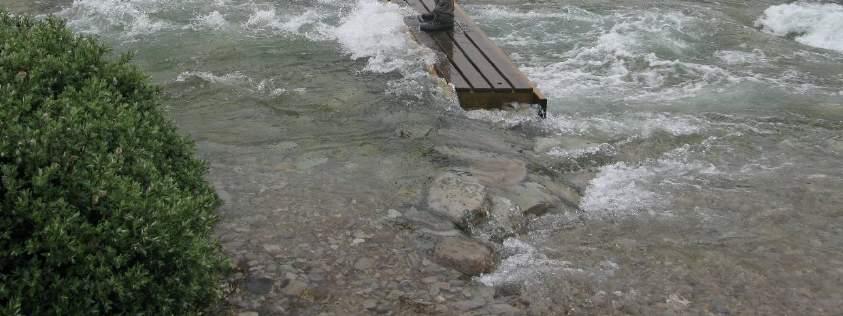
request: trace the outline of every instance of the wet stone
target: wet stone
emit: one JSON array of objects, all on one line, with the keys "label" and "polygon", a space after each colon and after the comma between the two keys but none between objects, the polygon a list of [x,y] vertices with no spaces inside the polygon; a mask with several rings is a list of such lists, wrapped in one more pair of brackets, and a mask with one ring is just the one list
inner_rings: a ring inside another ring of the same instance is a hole
[{"label": "wet stone", "polygon": [[463,225],[476,219],[484,214],[487,209],[487,194],[486,187],[479,183],[477,179],[470,175],[451,172],[446,172],[435,179],[430,189],[428,199],[428,204],[434,212],[441,216],[445,217],[458,225]]},{"label": "wet stone", "polygon": [[376,308],[377,306],[377,301],[374,299],[366,299],[363,303],[363,307],[368,310],[372,310]]},{"label": "wet stone", "polygon": [[[452,235],[461,233],[456,228],[453,222],[449,220],[441,218],[429,212],[423,212],[419,211],[414,208],[411,208],[402,215],[406,218],[407,222],[415,226],[420,230],[424,232],[430,232],[435,235]],[[423,265],[426,265],[423,261]]]},{"label": "wet stone", "polygon": [[554,196],[543,186],[537,183],[528,182],[516,187],[512,192],[512,199],[515,204],[518,205],[524,214],[530,214],[538,216],[545,214],[550,209],[557,206],[561,203],[559,199]]},{"label": "wet stone", "polygon": [[495,292],[495,296],[500,297],[504,297],[517,296],[521,294],[521,287],[520,283],[507,283],[494,288]]},{"label": "wet stone", "polygon": [[272,280],[268,278],[262,277],[250,277],[246,279],[245,287],[247,291],[253,294],[258,295],[263,295],[269,293],[272,288]]},{"label": "wet stone", "polygon": [[496,292],[495,288],[491,287],[482,286],[480,287],[474,288],[473,295],[475,296],[488,298],[492,298]]},{"label": "wet stone", "polygon": [[436,246],[434,250],[434,259],[441,264],[458,271],[466,275],[472,276],[490,272],[494,269],[495,263],[495,255],[491,247],[477,241],[465,238],[455,237],[457,238],[446,238],[440,241]]},{"label": "wet stone", "polygon": [[433,126],[423,125],[408,125],[397,128],[395,132],[397,137],[413,139],[422,138],[429,136],[433,130]]},{"label": "wet stone", "polygon": [[438,278],[434,276],[430,276],[432,277],[427,277],[422,279],[422,282],[426,284],[438,282]]},{"label": "wet stone", "polygon": [[371,268],[375,265],[373,259],[369,258],[360,258],[354,265],[355,269],[360,270],[366,270]]},{"label": "wet stone", "polygon": [[472,174],[483,184],[492,187],[508,187],[516,185],[524,180],[527,175],[526,162],[514,159],[494,159],[492,160],[483,160],[475,162],[471,167]]},{"label": "wet stone", "polygon": [[501,315],[517,315],[521,313],[521,311],[514,307],[508,304],[494,304],[490,306],[489,305],[488,310],[490,314]]},{"label": "wet stone", "polygon": [[440,288],[435,284],[434,284],[430,286],[429,290],[429,294],[432,296],[434,296],[439,295],[440,291]]},{"label": "wet stone", "polygon": [[387,216],[390,218],[398,218],[402,216],[401,212],[398,211],[394,209],[389,209],[388,212]]},{"label": "wet stone", "polygon": [[266,244],[268,245],[263,245],[264,250],[270,253],[276,253],[281,252],[282,248],[278,245],[272,245]]},{"label": "wet stone", "polygon": [[598,142],[587,138],[568,136],[558,136],[556,137],[545,138],[541,137],[536,139],[533,149],[535,152],[542,153],[560,148],[569,151],[583,151],[601,144]]},{"label": "wet stone", "polygon": [[300,296],[307,289],[307,285],[305,282],[298,280],[290,280],[289,284],[283,289],[283,293],[286,295],[291,296]]},{"label": "wet stone", "polygon": [[515,226],[514,219],[518,219],[521,215],[518,211],[518,209],[512,201],[503,197],[493,196],[491,199],[492,204],[490,212],[490,217],[501,227],[510,231]]},{"label": "wet stone", "polygon": [[476,299],[472,299],[458,302],[453,304],[453,308],[454,308],[461,311],[468,311],[472,310],[477,309],[484,306],[487,302],[485,300],[478,298],[474,298]]}]

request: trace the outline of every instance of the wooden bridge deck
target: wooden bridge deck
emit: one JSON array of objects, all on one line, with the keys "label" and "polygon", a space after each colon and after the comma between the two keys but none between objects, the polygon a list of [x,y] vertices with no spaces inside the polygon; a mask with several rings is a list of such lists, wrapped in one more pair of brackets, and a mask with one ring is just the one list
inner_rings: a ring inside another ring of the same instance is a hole
[{"label": "wooden bridge deck", "polygon": [[[467,16],[460,6],[456,4],[455,13],[455,27],[453,31],[428,33],[419,31],[418,26],[421,22],[415,17],[408,17],[405,21],[419,42],[444,55],[434,66],[436,74],[454,86],[462,107],[466,109],[493,108],[512,103],[537,104],[540,108],[540,114],[543,118],[546,114],[547,100],[544,96],[513,63],[504,51],[495,45],[481,29]],[[434,0],[402,0],[421,14],[431,12],[434,7]]]}]

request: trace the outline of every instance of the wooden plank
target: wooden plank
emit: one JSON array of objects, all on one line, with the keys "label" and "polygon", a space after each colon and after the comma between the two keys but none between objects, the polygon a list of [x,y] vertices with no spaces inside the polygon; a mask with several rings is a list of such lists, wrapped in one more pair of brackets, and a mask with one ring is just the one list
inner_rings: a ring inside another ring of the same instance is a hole
[{"label": "wooden plank", "polygon": [[[477,108],[499,107],[512,102],[538,104],[540,108],[539,116],[546,117],[547,100],[544,96],[514,64],[505,52],[495,45],[488,37],[465,13],[460,6],[455,6],[455,31],[427,33],[417,30],[420,23],[417,17],[409,17],[405,19],[413,34],[420,43],[437,51],[439,55],[446,55],[448,58],[439,58],[434,68],[438,75],[454,85],[461,105],[466,109]],[[435,4],[434,0],[403,0],[421,14],[433,11]]]},{"label": "wooden plank", "polygon": [[484,55],[466,36],[464,32],[456,32],[451,35],[451,38],[469,59],[473,65],[477,68],[487,81],[496,91],[501,90],[512,90],[513,87],[506,78],[504,78],[498,70],[496,66],[491,63]]},{"label": "wooden plank", "polygon": [[457,21],[465,25],[465,34],[487,58],[492,64],[496,65],[498,70],[503,77],[507,78],[509,82],[515,90],[532,90],[534,87],[527,77],[517,68],[505,52],[495,45],[481,29],[472,21],[467,16],[460,6],[456,6],[455,11],[455,17],[458,17]]},{"label": "wooden plank", "polygon": [[530,91],[526,91],[524,92],[496,93],[462,93],[458,94],[460,105],[464,108],[468,109],[479,108],[500,107],[513,102],[517,103],[530,104],[534,104],[535,95]]},{"label": "wooden plank", "polygon": [[437,32],[429,34],[436,41],[440,48],[448,57],[471,86],[472,90],[483,91],[487,91],[492,90],[492,88],[477,68],[472,64],[459,47],[456,46],[446,32]]},{"label": "wooden plank", "polygon": [[[508,79],[504,77],[484,54],[480,49],[476,47],[466,35],[466,31],[457,23],[454,32],[448,32],[451,39],[467,58],[470,63],[477,69],[491,87],[496,90],[501,89],[514,89]],[[426,10],[432,11],[435,5],[435,0],[412,1],[415,2],[421,2]],[[464,15],[461,19],[468,20]],[[460,17],[455,16],[455,19],[460,20]]]},{"label": "wooden plank", "polygon": [[[443,78],[450,83],[454,85],[455,89],[459,91],[467,90],[471,90],[472,87],[459,71],[459,70],[447,56],[440,56],[444,53],[439,52],[440,55],[434,67],[437,75]],[[419,43],[428,47],[438,47],[437,42],[427,33],[416,31],[414,31],[414,36]],[[417,30],[420,23],[416,17],[405,17],[405,23],[410,27]]]},{"label": "wooden plank", "polygon": [[[463,25],[455,33],[463,33],[485,58],[489,64],[493,65],[496,71],[500,76],[505,78],[510,85],[515,90],[524,91],[533,89],[533,85],[529,80],[514,64],[505,52],[492,42],[484,32],[467,15],[459,5],[455,5],[455,20],[458,25]],[[411,2],[421,2],[427,12],[432,11],[435,6],[435,0],[408,0]]]},{"label": "wooden plank", "polygon": [[[449,35],[460,31],[455,29],[455,31],[447,32],[437,32],[429,33],[430,36],[435,39],[441,51],[445,52],[456,67],[471,86],[473,90],[482,91],[492,90],[493,87],[483,74],[466,55],[460,47],[453,41]],[[419,1],[425,8],[426,12],[431,12],[435,7],[434,1],[427,1],[425,2]]]},{"label": "wooden plank", "polygon": [[417,12],[422,13],[426,13],[430,12],[427,9],[420,1],[416,0],[404,0],[405,3],[414,8]]}]

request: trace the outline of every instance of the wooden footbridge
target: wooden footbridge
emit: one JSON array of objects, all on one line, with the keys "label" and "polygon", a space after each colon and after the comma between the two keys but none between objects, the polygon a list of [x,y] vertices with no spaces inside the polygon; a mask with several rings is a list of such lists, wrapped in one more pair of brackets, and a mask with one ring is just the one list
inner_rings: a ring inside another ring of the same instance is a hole
[{"label": "wooden footbridge", "polygon": [[[443,55],[434,67],[435,74],[441,77],[454,86],[461,106],[466,109],[497,108],[511,103],[534,104],[540,107],[540,116],[545,117],[547,109],[547,100],[535,85],[515,66],[506,53],[496,46],[480,28],[467,16],[460,6],[456,4],[455,13],[455,26],[453,31],[428,33],[419,31],[419,21],[417,17],[408,17],[405,21],[418,41]],[[434,0],[401,0],[417,10],[419,14],[431,12],[435,6]]]}]

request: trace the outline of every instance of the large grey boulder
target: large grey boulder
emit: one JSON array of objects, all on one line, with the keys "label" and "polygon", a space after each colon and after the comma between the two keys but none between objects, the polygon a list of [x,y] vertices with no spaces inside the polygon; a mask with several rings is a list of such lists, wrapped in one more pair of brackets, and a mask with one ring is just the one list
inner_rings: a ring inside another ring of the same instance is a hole
[{"label": "large grey boulder", "polygon": [[495,266],[495,254],[493,249],[487,245],[478,241],[461,237],[443,238],[436,246],[434,250],[434,260],[440,264],[458,271],[466,275],[475,276],[484,273],[492,272]]},{"label": "large grey boulder", "polygon": [[429,190],[428,201],[428,205],[433,212],[450,220],[459,226],[464,226],[480,217],[484,216],[488,210],[488,203],[486,187],[479,183],[477,179],[471,175],[453,172],[446,172],[435,178]]}]

